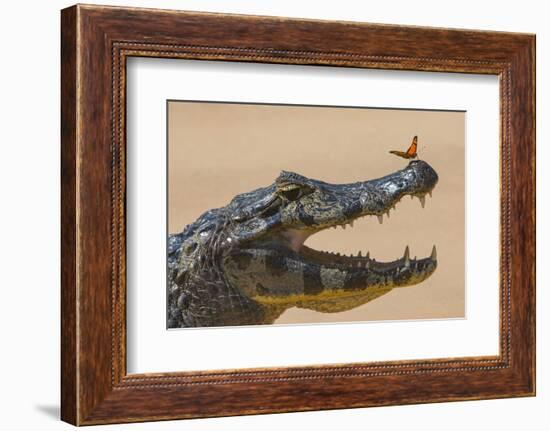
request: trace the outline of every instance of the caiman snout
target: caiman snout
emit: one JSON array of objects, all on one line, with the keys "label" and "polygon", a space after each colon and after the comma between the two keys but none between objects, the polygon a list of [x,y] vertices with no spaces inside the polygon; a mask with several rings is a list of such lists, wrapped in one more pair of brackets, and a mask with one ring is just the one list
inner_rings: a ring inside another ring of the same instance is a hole
[{"label": "caiman snout", "polygon": [[362,215],[375,215],[382,216],[390,211],[403,196],[408,195],[419,198],[423,208],[424,207],[426,194],[431,194],[438,181],[438,176],[434,169],[427,163],[421,160],[416,160],[410,162],[406,168],[378,179],[365,182],[366,191],[361,195]]}]

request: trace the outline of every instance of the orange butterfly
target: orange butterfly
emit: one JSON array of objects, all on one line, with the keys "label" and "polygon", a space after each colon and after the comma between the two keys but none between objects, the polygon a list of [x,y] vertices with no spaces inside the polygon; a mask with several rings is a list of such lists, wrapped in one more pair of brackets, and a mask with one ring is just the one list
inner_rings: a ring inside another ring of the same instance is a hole
[{"label": "orange butterfly", "polygon": [[406,159],[412,159],[417,158],[417,140],[418,142],[417,136],[414,136],[414,137],[410,146],[406,152],[405,152],[394,150],[389,151],[390,153]]}]

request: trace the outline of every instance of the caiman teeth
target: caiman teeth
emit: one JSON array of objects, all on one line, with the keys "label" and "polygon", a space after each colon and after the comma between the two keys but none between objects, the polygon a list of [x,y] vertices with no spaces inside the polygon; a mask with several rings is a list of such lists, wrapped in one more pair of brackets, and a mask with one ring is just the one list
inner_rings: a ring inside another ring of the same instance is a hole
[{"label": "caiman teeth", "polygon": [[[383,224],[384,215],[386,215],[389,220],[390,216],[391,209],[395,210],[397,203],[402,199],[400,198],[392,204],[390,206],[384,213],[380,214],[367,214],[361,215],[356,218],[361,218],[368,215],[372,216],[376,216],[379,224]],[[425,208],[426,200],[426,194],[432,197],[432,190],[421,195],[419,194],[411,194],[409,195],[411,199],[418,198],[420,202],[422,208]],[[330,226],[331,228],[335,229],[339,227],[345,230],[348,225],[352,228],[354,227],[354,223],[356,219],[353,220]]]},{"label": "caiman teeth", "polygon": [[420,196],[419,197],[419,198],[422,208],[426,207],[425,206],[425,200],[426,200],[424,195]]},{"label": "caiman teeth", "polygon": [[[321,252],[322,254],[333,257],[334,261],[332,264],[342,268],[370,269],[374,265],[377,270],[386,271],[383,268],[386,265],[396,265],[393,267],[398,273],[405,269],[417,268],[417,258],[415,255],[411,260],[410,246],[406,245],[402,258],[396,260],[392,262],[381,262],[379,265],[375,258],[370,259],[370,253],[368,250],[364,258],[361,250],[358,251],[356,255],[337,252],[337,253],[325,251]],[[427,259],[431,259],[434,263],[437,259],[437,255],[436,246],[434,245],[432,249],[431,254]],[[381,264],[382,268],[378,268]]]}]

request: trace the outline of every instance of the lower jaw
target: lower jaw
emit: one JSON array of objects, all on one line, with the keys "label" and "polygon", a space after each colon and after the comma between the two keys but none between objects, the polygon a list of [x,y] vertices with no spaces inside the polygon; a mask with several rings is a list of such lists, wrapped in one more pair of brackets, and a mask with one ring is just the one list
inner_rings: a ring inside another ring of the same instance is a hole
[{"label": "lower jaw", "polygon": [[387,262],[380,262],[373,258],[371,259],[368,253],[364,256],[360,254],[355,256],[337,253],[320,251],[303,246],[297,253],[301,260],[305,263],[316,266],[331,267],[335,269],[346,269],[352,271],[367,269],[381,271],[394,270],[402,266],[403,259],[399,259]]},{"label": "lower jaw", "polygon": [[[403,258],[388,262],[379,262],[369,257],[360,257],[342,256],[327,252],[321,252],[304,246],[297,255],[302,263],[309,266],[315,272],[330,275],[330,271],[338,271],[340,275],[345,277],[347,283],[352,283],[348,287],[350,291],[382,287],[403,287],[417,284],[430,277],[437,267],[437,261],[429,257],[418,260],[409,258],[408,247]],[[368,279],[372,284],[365,283]]]}]

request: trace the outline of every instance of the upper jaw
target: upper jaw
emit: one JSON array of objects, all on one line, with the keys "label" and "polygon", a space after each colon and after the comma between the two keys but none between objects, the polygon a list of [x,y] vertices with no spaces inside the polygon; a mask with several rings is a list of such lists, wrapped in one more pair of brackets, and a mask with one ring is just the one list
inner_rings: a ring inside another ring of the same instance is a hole
[{"label": "upper jaw", "polygon": [[424,208],[426,194],[430,195],[438,181],[438,176],[434,169],[426,162],[419,160],[414,160],[405,168],[380,178],[372,180],[350,184],[336,185],[328,185],[330,192],[342,203],[338,211],[333,210],[320,213],[311,226],[286,227],[286,231],[292,238],[292,248],[297,252],[299,248],[299,239],[303,239],[302,243],[312,234],[331,227],[335,228],[339,226],[344,228],[348,225],[353,226],[353,222],[357,219],[368,215],[377,217],[379,222],[382,223],[384,214],[388,214],[405,195],[418,198]]},{"label": "upper jaw", "polygon": [[[407,195],[419,198],[424,207],[425,194],[430,194],[438,181],[437,172],[427,163],[420,160],[413,160],[403,169],[377,179],[349,184],[323,184],[324,192],[338,203],[334,204],[330,201],[324,202],[322,211],[318,211],[313,214],[306,214],[307,224],[302,218],[295,215],[296,208],[292,211],[292,215],[288,217],[277,213],[263,220],[259,226],[248,226],[249,221],[240,222],[248,228],[236,238],[241,244],[253,240],[270,243],[273,239],[284,244],[294,252],[299,253],[308,237],[322,230],[333,227],[353,225],[354,220],[368,215],[377,217],[381,224],[384,214],[388,214],[401,198]],[[272,229],[277,233],[264,235]]]},{"label": "upper jaw", "polygon": [[357,183],[359,207],[354,211],[349,211],[350,219],[348,223],[359,217],[367,215],[378,216],[381,223],[384,213],[389,215],[389,211],[394,208],[397,202],[406,195],[408,195],[419,198],[423,207],[426,194],[431,194],[431,193],[438,181],[438,176],[434,169],[426,162],[420,160],[410,161],[408,166],[401,170],[380,178],[360,183]]}]

